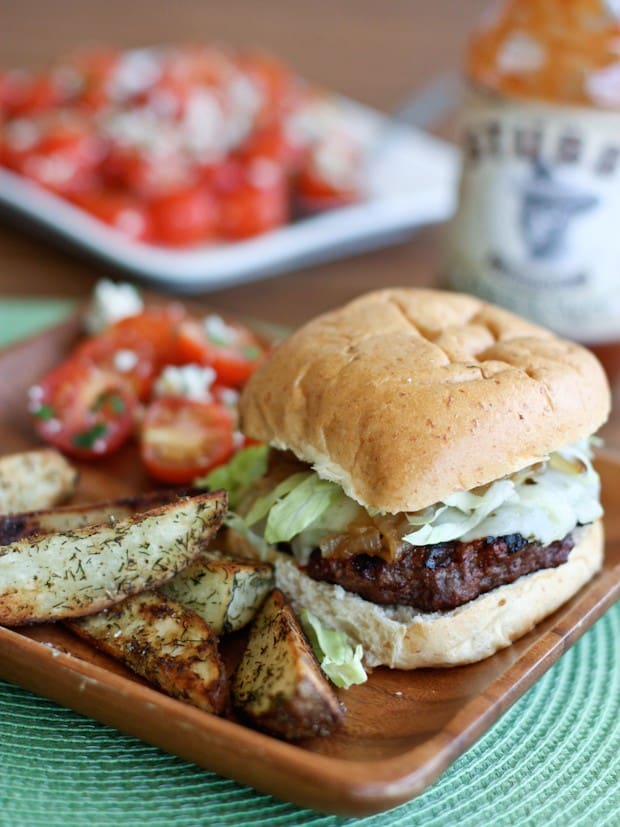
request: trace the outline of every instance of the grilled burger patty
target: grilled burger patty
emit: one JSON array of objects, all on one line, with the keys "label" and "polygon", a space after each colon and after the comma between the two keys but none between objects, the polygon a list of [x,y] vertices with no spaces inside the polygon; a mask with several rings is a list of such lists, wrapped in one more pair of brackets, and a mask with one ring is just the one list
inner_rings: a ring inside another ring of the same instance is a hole
[{"label": "grilled burger patty", "polygon": [[374,603],[408,605],[427,612],[449,610],[461,605],[501,585],[512,583],[523,575],[542,569],[556,567],[566,562],[574,543],[572,535],[546,546],[536,542],[528,542],[519,533],[502,537],[489,537],[469,542],[456,541],[424,546],[410,547],[402,552],[396,560],[392,561],[362,553],[345,556],[323,557],[319,549],[313,551],[305,571],[313,579],[336,584]]}]

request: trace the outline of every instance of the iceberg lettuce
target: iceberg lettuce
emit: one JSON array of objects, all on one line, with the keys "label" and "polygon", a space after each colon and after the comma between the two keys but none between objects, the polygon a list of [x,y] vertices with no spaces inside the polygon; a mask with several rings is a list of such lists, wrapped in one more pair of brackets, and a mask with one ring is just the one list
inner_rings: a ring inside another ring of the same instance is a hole
[{"label": "iceberg lettuce", "polygon": [[229,508],[233,509],[238,507],[239,503],[254,483],[264,475],[267,465],[268,445],[258,445],[248,447],[236,453],[226,465],[219,466],[205,476],[196,480],[196,485],[210,490],[223,489],[228,490]]},{"label": "iceberg lettuce", "polygon": [[309,640],[323,671],[336,686],[347,689],[352,685],[364,683],[368,678],[362,664],[363,650],[360,644],[353,648],[344,632],[327,629],[308,609],[302,609],[300,616],[302,626]]},{"label": "iceberg lettuce", "polygon": [[459,539],[467,542],[483,537],[519,533],[527,539],[535,539],[546,545],[563,538],[578,524],[587,524],[599,518],[603,512],[599,501],[600,485],[598,476],[592,465],[589,443],[585,440],[555,452],[542,466],[534,466],[505,479],[499,480],[478,491],[460,492],[423,511],[407,515],[408,522],[416,529],[402,538],[413,545],[433,544]]}]

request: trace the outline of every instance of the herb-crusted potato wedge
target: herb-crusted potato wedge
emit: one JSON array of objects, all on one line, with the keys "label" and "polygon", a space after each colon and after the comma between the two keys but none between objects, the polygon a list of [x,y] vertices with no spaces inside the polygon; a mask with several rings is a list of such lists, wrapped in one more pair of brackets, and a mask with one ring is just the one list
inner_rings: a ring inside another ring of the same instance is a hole
[{"label": "herb-crusted potato wedge", "polygon": [[0,514],[8,514],[23,511],[50,507],[67,499],[74,493],[78,476],[77,472],[59,452],[51,449],[42,449],[7,455],[0,458]]},{"label": "herb-crusted potato wedge", "polygon": [[265,597],[274,585],[273,567],[265,564],[231,559],[216,552],[204,552],[190,565],[161,587],[163,592],[198,613],[218,635],[237,631],[249,623],[257,612]]},{"label": "herb-crusted potato wedge", "polygon": [[120,660],[132,670],[168,694],[209,712],[222,713],[227,705],[227,686],[222,662],[219,655],[217,638],[206,622],[195,613],[156,590],[135,595],[101,612],[65,623],[74,632],[108,654]]},{"label": "herb-crusted potato wedge", "polygon": [[28,538],[0,547],[0,623],[8,626],[74,617],[94,613],[135,593],[158,586],[193,561],[214,535],[222,522],[227,502],[224,491],[187,498],[119,521],[113,525],[103,524]]},{"label": "herb-crusted potato wedge", "polygon": [[162,490],[114,500],[101,501],[96,503],[64,506],[42,510],[36,510],[0,516],[0,545],[5,545],[38,534],[67,531],[106,522],[113,525],[120,520],[151,509],[177,501],[190,493],[197,494],[197,489],[189,491],[175,490]]},{"label": "herb-crusted potato wedge", "polygon": [[288,739],[295,739],[328,734],[342,716],[342,710],[336,695],[323,675],[311,649],[283,593],[275,588],[266,600],[252,625],[247,646],[233,678],[231,689],[233,704],[258,727]]}]

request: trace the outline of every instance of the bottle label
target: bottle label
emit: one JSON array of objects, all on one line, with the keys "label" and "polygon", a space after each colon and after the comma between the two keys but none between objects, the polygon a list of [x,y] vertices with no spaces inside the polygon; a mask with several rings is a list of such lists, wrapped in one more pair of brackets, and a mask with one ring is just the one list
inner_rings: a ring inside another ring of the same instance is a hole
[{"label": "bottle label", "polygon": [[451,287],[482,296],[557,331],[562,335],[591,344],[620,339],[620,113],[507,100],[484,92],[473,92],[473,101],[466,111],[464,127],[463,166],[459,207],[448,232],[446,264]]}]

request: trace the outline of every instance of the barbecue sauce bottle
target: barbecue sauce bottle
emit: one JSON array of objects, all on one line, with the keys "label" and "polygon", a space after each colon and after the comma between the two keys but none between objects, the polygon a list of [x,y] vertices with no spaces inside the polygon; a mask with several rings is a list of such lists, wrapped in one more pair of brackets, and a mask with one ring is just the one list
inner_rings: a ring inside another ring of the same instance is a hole
[{"label": "barbecue sauce bottle", "polygon": [[469,98],[463,113],[463,164],[459,206],[448,231],[446,255],[447,277],[450,287],[482,296],[594,348],[612,374],[620,371],[620,0],[506,0],[492,7],[471,40],[467,62]]}]

